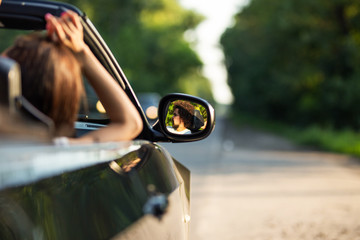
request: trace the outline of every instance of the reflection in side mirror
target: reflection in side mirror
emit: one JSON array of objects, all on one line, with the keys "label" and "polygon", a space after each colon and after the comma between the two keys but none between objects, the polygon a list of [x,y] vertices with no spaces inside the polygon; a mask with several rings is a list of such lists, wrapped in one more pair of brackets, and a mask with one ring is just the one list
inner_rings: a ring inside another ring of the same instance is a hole
[{"label": "reflection in side mirror", "polygon": [[183,135],[184,134],[189,134],[196,133],[203,130],[207,120],[207,113],[205,107],[197,103],[185,100],[176,100],[169,103],[167,111],[166,122],[165,121],[166,128],[170,133]]},{"label": "reflection in side mirror", "polygon": [[162,98],[159,104],[159,121],[157,126],[165,136],[167,141],[178,142],[184,142],[195,141],[203,139],[210,135],[215,126],[215,112],[212,106],[206,101],[200,98],[186,94],[174,93],[175,94],[170,94]]}]

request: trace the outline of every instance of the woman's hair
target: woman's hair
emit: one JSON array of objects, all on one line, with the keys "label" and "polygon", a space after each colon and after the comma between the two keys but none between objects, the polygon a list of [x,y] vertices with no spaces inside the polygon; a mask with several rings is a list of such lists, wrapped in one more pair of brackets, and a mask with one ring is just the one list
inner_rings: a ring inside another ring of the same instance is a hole
[{"label": "woman's hair", "polygon": [[84,92],[81,74],[81,67],[71,50],[60,44],[52,41],[47,37],[40,33],[33,33],[33,34],[21,36],[16,39],[14,45],[6,50],[5,54],[19,63],[21,68],[22,82],[22,90],[23,96],[35,106],[39,110],[51,118],[54,122],[56,130],[56,135],[62,134],[66,131],[73,129],[74,121],[76,121],[81,96]]},{"label": "woman's hair", "polygon": [[176,108],[179,109],[179,114],[184,123],[184,125],[186,128],[190,128],[192,125],[193,118],[194,112],[194,106],[188,102],[187,101],[183,101],[179,100],[175,102],[174,103],[174,111]]}]

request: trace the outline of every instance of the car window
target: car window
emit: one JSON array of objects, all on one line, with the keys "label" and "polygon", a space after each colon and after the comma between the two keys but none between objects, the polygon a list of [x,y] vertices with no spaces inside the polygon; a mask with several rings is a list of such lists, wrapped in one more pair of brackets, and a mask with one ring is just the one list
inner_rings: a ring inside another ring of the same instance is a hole
[{"label": "car window", "polygon": [[104,109],[95,92],[91,85],[87,81],[85,76],[83,76],[83,81],[85,90],[85,94],[82,99],[79,112],[79,119],[90,119],[95,120],[108,119],[108,117]]},{"label": "car window", "polygon": [[[105,112],[95,92],[84,76],[83,79],[85,91],[85,93],[82,99],[79,112],[79,119],[85,119],[96,120],[109,119]],[[0,53],[4,52],[8,47],[12,45],[12,44],[18,35],[28,34],[32,32],[32,30],[24,30],[4,29],[0,29]]]}]

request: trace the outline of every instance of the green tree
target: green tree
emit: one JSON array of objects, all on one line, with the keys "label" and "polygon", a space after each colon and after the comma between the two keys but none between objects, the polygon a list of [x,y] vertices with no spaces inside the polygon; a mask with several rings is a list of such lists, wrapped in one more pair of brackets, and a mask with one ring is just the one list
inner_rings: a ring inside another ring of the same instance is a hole
[{"label": "green tree", "polygon": [[[189,42],[185,41],[183,35],[185,31],[193,29],[202,21],[203,17],[193,11],[183,9],[176,0],[107,0],[105,5],[103,1],[97,0],[67,0],[67,2],[74,4],[85,11],[110,47],[136,92],[157,92],[161,94],[166,94],[170,92],[183,92],[191,94],[195,94],[210,100],[212,99],[210,84],[201,74],[196,74],[203,65],[197,54],[193,51]],[[188,87],[189,78],[194,83],[192,88]]]},{"label": "green tree", "polygon": [[302,126],[314,123],[327,126],[360,128],[360,110],[358,109],[360,85],[358,78],[360,74],[359,66],[360,62],[360,2],[356,0],[315,1],[307,0],[300,1],[292,0],[252,0],[249,5],[236,15],[234,26],[226,30],[223,35],[221,41],[224,50],[229,76],[229,83],[235,97],[234,107],[257,115],[262,117],[281,120]]},{"label": "green tree", "polygon": [[[182,92],[199,96],[211,101],[213,98],[209,81],[201,73],[202,62],[192,48],[190,43],[185,40],[183,35],[187,31],[193,29],[203,20],[202,16],[193,11],[182,8],[176,0],[108,0],[104,1],[100,0],[63,0],[76,6],[87,14],[109,46],[136,92],[156,92],[162,95],[172,92]],[[25,31],[15,31],[12,35],[7,32],[0,32],[0,48],[5,49],[9,46],[17,34]]]}]

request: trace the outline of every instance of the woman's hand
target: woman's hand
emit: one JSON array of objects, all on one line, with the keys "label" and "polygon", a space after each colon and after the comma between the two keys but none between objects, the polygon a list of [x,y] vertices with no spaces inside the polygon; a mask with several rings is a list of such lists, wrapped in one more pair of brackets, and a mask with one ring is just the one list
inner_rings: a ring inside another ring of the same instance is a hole
[{"label": "woman's hand", "polygon": [[69,10],[61,14],[60,18],[54,16],[49,13],[45,15],[45,19],[47,23],[46,27],[48,32],[48,36],[55,42],[59,42],[71,49],[75,53],[80,53],[85,49],[86,45],[83,39],[83,29],[79,17],[75,12]]},{"label": "woman's hand", "polygon": [[82,65],[83,72],[87,80],[92,86],[106,110],[107,114],[112,121],[106,128],[102,128],[96,131],[93,131],[77,139],[72,139],[71,143],[103,142],[129,140],[133,139],[140,134],[143,128],[143,124],[142,119],[138,111],[120,86],[98,60],[85,43],[83,37],[83,29],[77,14],[71,11],[68,11],[62,14],[60,18],[55,17],[50,14],[46,14],[45,18],[47,22],[47,26],[48,34],[54,41],[59,42],[71,49],[75,54]]}]

